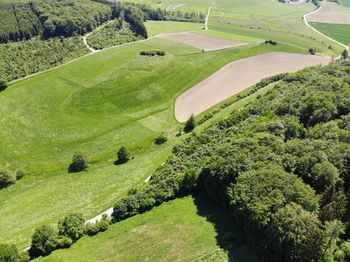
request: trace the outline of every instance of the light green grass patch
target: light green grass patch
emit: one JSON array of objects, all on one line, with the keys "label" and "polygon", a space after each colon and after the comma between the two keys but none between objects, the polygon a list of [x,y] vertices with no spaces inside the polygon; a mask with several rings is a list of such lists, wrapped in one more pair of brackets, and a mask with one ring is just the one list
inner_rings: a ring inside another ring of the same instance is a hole
[{"label": "light green grass patch", "polygon": [[153,36],[161,34],[170,33],[182,32],[189,31],[198,31],[203,29],[204,25],[205,24],[197,23],[183,22],[163,21],[146,21],[145,25],[147,29],[149,36]]},{"label": "light green grass patch", "polygon": [[[107,231],[94,237],[85,237],[80,240],[69,249],[56,251],[48,257],[38,259],[37,261],[55,262],[74,261],[100,261],[103,253],[103,261],[222,261],[232,260],[241,262],[248,261],[258,261],[253,251],[248,248],[242,240],[233,220],[221,209],[203,197],[187,197],[171,201],[153,209],[147,213],[136,216],[111,226]],[[229,235],[234,236],[235,240],[230,250],[225,248],[223,239]]]},{"label": "light green grass patch", "polygon": [[311,25],[318,30],[328,36],[346,45],[350,45],[350,24],[336,24],[324,23],[312,22]]}]

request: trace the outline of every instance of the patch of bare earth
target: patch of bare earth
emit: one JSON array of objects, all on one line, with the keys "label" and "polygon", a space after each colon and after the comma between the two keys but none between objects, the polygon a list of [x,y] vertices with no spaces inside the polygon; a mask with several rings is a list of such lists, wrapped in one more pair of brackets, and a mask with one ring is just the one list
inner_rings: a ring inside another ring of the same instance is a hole
[{"label": "patch of bare earth", "polygon": [[185,92],[176,99],[175,106],[175,117],[180,122],[185,122],[192,114],[196,115],[203,112],[218,103],[232,96],[257,83],[264,78],[285,72],[294,72],[309,66],[328,64],[332,59],[329,57],[307,55],[277,52],[273,52],[236,61],[227,65],[206,79]]},{"label": "patch of bare earth", "polygon": [[322,6],[320,10],[319,11],[309,15],[307,19],[312,22],[332,23],[339,24],[350,24],[350,9],[346,9],[339,6],[335,6],[331,5],[333,6]]},{"label": "patch of bare earth", "polygon": [[249,44],[250,43],[238,41],[225,39],[209,36],[207,36],[192,32],[182,32],[180,33],[175,33],[165,34],[158,36],[158,37],[175,41],[183,43],[205,51],[211,51],[240,46]]}]

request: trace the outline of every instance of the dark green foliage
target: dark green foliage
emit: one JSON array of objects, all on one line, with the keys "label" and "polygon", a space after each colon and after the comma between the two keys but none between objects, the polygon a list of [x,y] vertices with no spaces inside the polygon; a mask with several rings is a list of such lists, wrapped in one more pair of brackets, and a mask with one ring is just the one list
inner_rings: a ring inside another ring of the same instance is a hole
[{"label": "dark green foliage", "polygon": [[155,144],[160,145],[166,143],[168,139],[164,134],[160,134],[158,137],[157,136],[154,142]]},{"label": "dark green foliage", "polygon": [[59,221],[58,226],[58,230],[59,236],[62,236],[70,238],[73,242],[77,240],[83,236],[85,228],[83,215],[79,213],[77,214],[73,214],[66,216],[63,220]]},{"label": "dark green foliage", "polygon": [[52,251],[56,249],[58,236],[57,231],[52,227],[48,225],[43,225],[36,228],[32,236],[32,241],[31,246],[29,252],[30,256],[32,259],[40,256],[44,256],[49,255]]},{"label": "dark green foliage", "polygon": [[23,170],[19,169],[17,169],[15,173],[17,181],[18,180],[19,180],[23,178],[26,174]]},{"label": "dark green foliage", "polygon": [[66,236],[62,236],[57,239],[57,244],[56,248],[59,249],[63,249],[68,248],[72,245],[73,241],[72,239]]},{"label": "dark green foliage", "polygon": [[274,253],[276,261],[303,261],[307,262],[312,261],[319,261],[319,258],[322,256],[323,246],[325,244],[326,240],[321,228],[321,223],[315,214],[307,211],[297,204],[292,202],[279,210],[273,215],[269,230],[270,230],[271,238],[276,240],[270,250]]},{"label": "dark green foliage", "polygon": [[16,177],[13,173],[3,170],[1,171],[0,172],[0,189],[16,183]]},{"label": "dark green foliage", "polygon": [[278,44],[276,41],[272,40],[267,40],[266,39],[265,44],[270,44],[274,46]]},{"label": "dark green foliage", "polygon": [[196,124],[195,119],[193,113],[190,118],[186,121],[184,128],[184,131],[187,133],[191,132],[196,126]]},{"label": "dark green foliage", "polygon": [[132,31],[144,38],[148,38],[148,35],[147,30],[144,24],[143,23],[143,17],[138,16],[134,11],[128,8],[124,12],[124,17],[125,21],[129,23],[131,27]]},{"label": "dark green foliage", "polygon": [[2,80],[0,80],[0,91],[2,91],[6,89],[7,88],[7,84],[6,81]]},{"label": "dark green foliage", "polygon": [[283,207],[290,202],[294,202],[300,205],[306,210],[313,212],[318,211],[318,199],[315,195],[315,191],[309,186],[304,184],[301,179],[294,175],[289,174],[284,171],[277,168],[273,168],[269,169],[265,169],[244,173],[239,176],[231,191],[232,193],[231,197],[233,208],[241,213],[259,226],[262,225],[266,225],[271,221],[271,217],[278,209]]},{"label": "dark green foliage", "polygon": [[88,168],[88,164],[85,156],[81,154],[75,153],[73,156],[72,162],[69,167],[68,169],[69,173],[75,173],[83,171],[87,169]]},{"label": "dark green foliage", "polygon": [[78,34],[82,35],[109,19],[111,15],[111,11],[109,7],[102,4],[91,1],[77,0],[62,0],[53,2],[48,0],[34,0],[27,3],[0,3],[0,12],[2,19],[0,25],[0,42],[17,41],[27,39],[41,34],[46,38],[58,36],[71,36]]},{"label": "dark green foliage", "polygon": [[165,56],[166,54],[166,52],[164,51],[141,51],[140,54],[142,56]]},{"label": "dark green foliage", "polygon": [[311,55],[315,55],[316,53],[316,48],[314,47],[310,48],[309,47],[309,52]]},{"label": "dark green foliage", "polygon": [[345,49],[342,53],[341,55],[343,59],[347,59],[349,56],[349,54],[348,50]]},{"label": "dark green foliage", "polygon": [[0,244],[0,262],[15,262],[19,261],[19,254],[17,249],[15,245],[9,244]]},{"label": "dark green foliage", "polygon": [[69,38],[53,38],[45,41],[37,39],[14,43],[0,44],[0,74],[4,81],[9,81],[23,77],[52,67],[63,63],[88,53],[88,51],[84,45],[80,37],[73,37]]},{"label": "dark green foliage", "polygon": [[118,160],[117,158],[116,164],[123,164],[129,161],[130,159],[130,153],[125,146],[122,146],[119,150],[117,154]]}]

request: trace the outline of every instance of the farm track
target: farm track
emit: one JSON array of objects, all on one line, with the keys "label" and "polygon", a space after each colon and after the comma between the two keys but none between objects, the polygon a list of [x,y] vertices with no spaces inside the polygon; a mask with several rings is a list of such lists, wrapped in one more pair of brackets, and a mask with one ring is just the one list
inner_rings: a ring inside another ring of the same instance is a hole
[{"label": "farm track", "polygon": [[[324,37],[333,42],[334,42],[339,45],[343,47],[348,51],[349,51],[349,46],[346,45],[324,34],[313,27],[311,26],[307,20],[307,17],[318,12],[323,8],[320,6],[315,10],[309,13],[304,15],[303,18],[305,25],[307,26],[314,31]],[[335,59],[338,60],[341,58],[341,55],[340,55]]]}]

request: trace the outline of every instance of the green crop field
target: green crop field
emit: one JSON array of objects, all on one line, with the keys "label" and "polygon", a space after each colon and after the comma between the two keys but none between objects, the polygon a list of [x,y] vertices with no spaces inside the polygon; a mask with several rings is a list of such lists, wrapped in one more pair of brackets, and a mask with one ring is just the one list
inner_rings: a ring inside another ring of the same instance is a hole
[{"label": "green crop field", "polygon": [[350,45],[350,25],[346,24],[336,24],[322,23],[318,23],[314,22],[310,24],[321,32],[342,43],[348,45]]},{"label": "green crop field", "polygon": [[[249,249],[241,239],[239,231],[224,211],[201,196],[178,199],[164,204],[144,214],[126,220],[111,226],[106,232],[93,237],[84,237],[75,244],[68,250],[60,250],[45,258],[37,259],[37,261],[55,262],[62,261],[100,261],[103,253],[103,261],[143,261],[146,257],[148,261],[229,261],[258,261],[253,250]],[[225,244],[225,240],[231,238],[236,239],[229,248]]]},{"label": "green crop field", "polygon": [[[0,241],[13,242],[22,248],[29,244],[31,233],[36,226],[45,222],[54,223],[68,213],[79,210],[88,218],[112,206],[116,198],[120,197],[132,187],[140,183],[164,161],[176,141],[175,137],[179,124],[173,119],[173,100],[180,93],[214,72],[230,61],[271,51],[301,52],[303,50],[284,45],[274,47],[267,45],[256,45],[202,54],[199,50],[166,40],[152,39],[141,43],[136,43],[107,50],[81,59],[73,63],[31,78],[10,85],[7,90],[0,93],[0,122],[3,127],[0,132],[1,146],[1,161],[10,171],[20,167],[31,174],[14,185],[0,191],[0,202],[2,209],[0,216]],[[86,153],[90,163],[89,171],[77,174],[67,174],[67,168],[75,151]],[[127,145],[135,159],[125,165],[115,166],[116,152],[121,145]],[[168,51],[167,57],[152,58],[139,56],[140,51],[156,49]],[[171,138],[167,145],[155,146],[152,141],[163,131]]]}]

